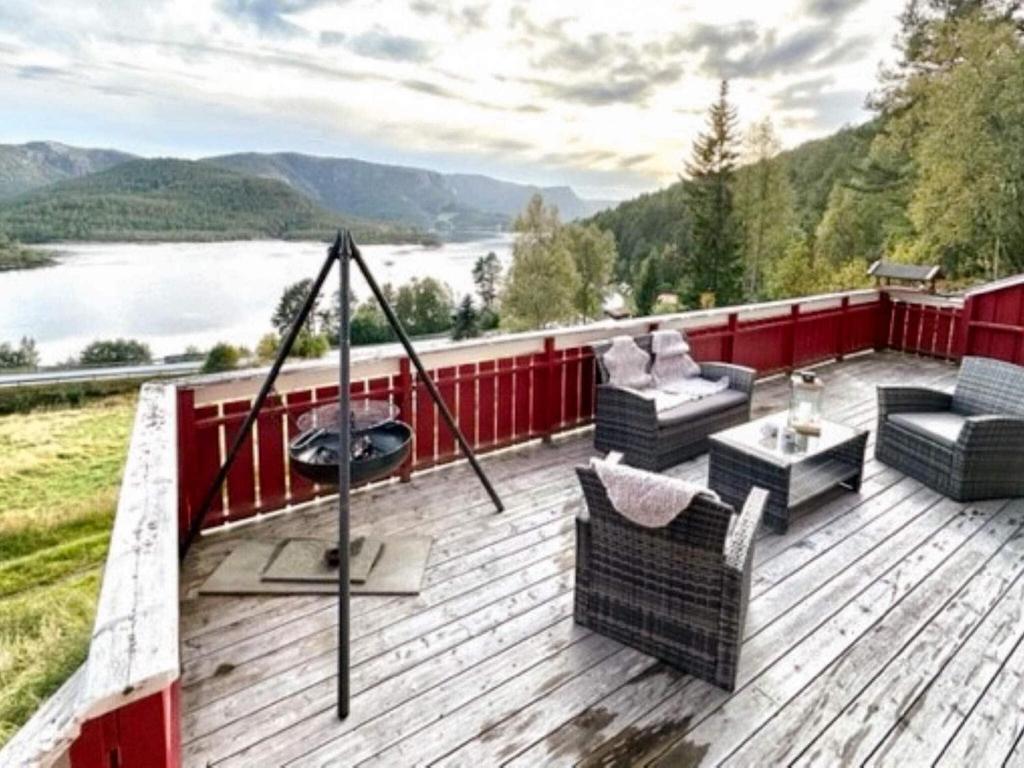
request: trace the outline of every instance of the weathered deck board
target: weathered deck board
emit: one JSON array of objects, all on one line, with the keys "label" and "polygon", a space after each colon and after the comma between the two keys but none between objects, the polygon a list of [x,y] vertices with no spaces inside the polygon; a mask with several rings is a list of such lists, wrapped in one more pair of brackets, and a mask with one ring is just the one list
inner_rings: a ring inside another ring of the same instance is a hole
[{"label": "weathered deck board", "polygon": [[[208,598],[195,595],[197,585],[239,540],[286,535],[333,535],[336,523],[330,503],[203,538],[182,574],[183,758],[185,765],[536,765],[765,764],[796,759],[827,764],[844,759],[890,764],[1002,762],[1021,750],[1024,640],[1024,510],[1019,503],[955,504],[869,458],[860,495],[837,493],[794,520],[786,536],[759,535],[738,691],[729,695],[572,623],[573,514],[580,498],[572,468],[592,452],[586,434],[487,458],[485,464],[510,511],[496,516],[466,466],[454,466],[358,494],[353,498],[353,531],[424,531],[436,537],[423,590],[416,598],[357,597],[353,604],[353,714],[342,724],[333,716],[336,612],[333,598]],[[829,415],[868,428],[875,420],[874,387],[891,383],[951,386],[956,370],[940,363],[887,353],[856,358],[825,369]],[[787,405],[788,385],[781,378],[758,386],[755,413],[777,411]],[[672,470],[678,476],[700,479],[706,474],[706,456]]]}]

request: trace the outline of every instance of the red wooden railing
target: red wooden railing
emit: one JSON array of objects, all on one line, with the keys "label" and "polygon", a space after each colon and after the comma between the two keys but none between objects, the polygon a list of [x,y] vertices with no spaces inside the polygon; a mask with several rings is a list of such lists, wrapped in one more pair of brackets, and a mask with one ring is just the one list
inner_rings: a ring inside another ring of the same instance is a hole
[{"label": "red wooden railing", "polygon": [[[877,347],[883,302],[875,290],[855,293],[644,319],[623,324],[601,324],[563,330],[550,334],[520,334],[423,352],[425,364],[471,445],[483,453],[589,424],[593,417],[595,366],[589,342],[621,333],[639,333],[657,326],[686,328],[696,359],[729,361],[749,366],[766,375]],[[204,525],[211,528],[310,500],[330,490],[312,484],[290,470],[286,444],[295,435],[297,418],[311,408],[337,401],[337,387],[328,383],[337,373],[326,366],[301,385],[283,384],[258,421]],[[187,526],[248,409],[252,392],[231,396],[231,382],[221,378],[211,387],[202,381],[178,388],[180,525]],[[405,356],[396,353],[353,362],[353,397],[392,399],[414,431],[414,450],[402,475],[459,458],[455,442]]]},{"label": "red wooden railing", "polygon": [[959,342],[963,353],[995,358],[1024,365],[1024,275],[979,287],[966,295],[963,312],[964,320]]},{"label": "red wooden railing", "polygon": [[890,295],[889,327],[886,346],[891,349],[943,359],[958,359],[964,352],[957,338],[962,328],[963,309],[961,301],[908,292],[894,292]]}]

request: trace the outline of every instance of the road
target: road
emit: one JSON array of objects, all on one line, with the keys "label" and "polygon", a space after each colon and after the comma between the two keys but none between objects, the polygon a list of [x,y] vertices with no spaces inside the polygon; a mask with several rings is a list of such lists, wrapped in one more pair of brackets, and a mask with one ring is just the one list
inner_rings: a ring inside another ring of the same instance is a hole
[{"label": "road", "polygon": [[185,375],[199,371],[202,361],[166,364],[154,364],[135,366],[121,366],[101,368],[89,368],[15,373],[0,375],[0,388],[60,383],[98,381],[116,379],[143,379],[155,377]]}]

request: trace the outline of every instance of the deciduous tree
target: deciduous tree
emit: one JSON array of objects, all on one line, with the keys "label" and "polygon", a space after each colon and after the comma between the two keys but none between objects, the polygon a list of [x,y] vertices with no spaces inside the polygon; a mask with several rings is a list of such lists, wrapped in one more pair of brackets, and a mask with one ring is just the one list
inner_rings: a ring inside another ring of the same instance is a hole
[{"label": "deciduous tree", "polygon": [[502,301],[502,323],[514,330],[541,328],[549,324],[569,321],[573,317],[578,278],[571,254],[566,246],[556,208],[545,206],[540,195],[534,195],[526,209],[515,221],[516,237]]}]

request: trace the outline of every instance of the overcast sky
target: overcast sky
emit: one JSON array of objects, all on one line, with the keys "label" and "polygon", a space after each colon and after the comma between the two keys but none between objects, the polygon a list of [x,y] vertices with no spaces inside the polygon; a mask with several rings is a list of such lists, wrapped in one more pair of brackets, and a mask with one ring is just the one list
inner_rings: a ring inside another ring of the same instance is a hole
[{"label": "overcast sky", "polygon": [[729,78],[743,124],[771,115],[786,147],[868,118],[863,99],[873,87],[880,61],[891,58],[898,0],[669,0],[509,2],[360,0],[1,0],[0,5],[0,143],[47,138],[81,145],[113,147],[143,154],[193,157],[243,150],[289,150],[489,174],[513,180],[545,184],[569,183],[586,196],[619,198],[655,188],[676,178],[722,77]]}]

